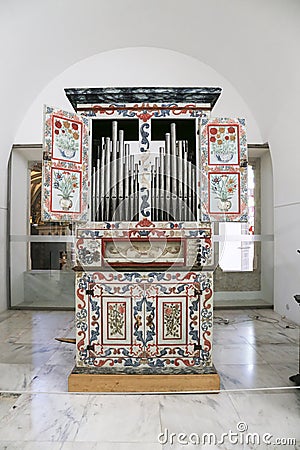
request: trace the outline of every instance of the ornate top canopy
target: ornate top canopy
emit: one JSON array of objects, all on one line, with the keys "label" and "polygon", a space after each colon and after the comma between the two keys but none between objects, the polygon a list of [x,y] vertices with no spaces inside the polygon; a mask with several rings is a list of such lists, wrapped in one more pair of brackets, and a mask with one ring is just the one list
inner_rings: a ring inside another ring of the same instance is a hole
[{"label": "ornate top canopy", "polygon": [[165,102],[172,103],[195,103],[206,104],[211,110],[221,94],[222,89],[218,87],[108,87],[104,88],[66,88],[65,91],[67,97],[76,111],[79,105],[88,104],[97,104],[126,103],[161,103]]}]

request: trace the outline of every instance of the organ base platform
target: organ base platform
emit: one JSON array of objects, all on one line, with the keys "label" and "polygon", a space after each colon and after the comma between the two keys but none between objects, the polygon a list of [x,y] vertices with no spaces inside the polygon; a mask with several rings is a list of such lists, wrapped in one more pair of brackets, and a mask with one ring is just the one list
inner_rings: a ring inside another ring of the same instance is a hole
[{"label": "organ base platform", "polygon": [[100,373],[96,369],[94,372],[89,369],[83,369],[75,366],[68,379],[68,388],[69,392],[190,392],[219,391],[220,387],[220,377],[213,367],[207,368],[206,371],[200,373],[196,371],[191,370],[185,373],[169,373],[164,370],[159,374],[148,373],[138,374],[134,371],[116,374],[108,373]]}]

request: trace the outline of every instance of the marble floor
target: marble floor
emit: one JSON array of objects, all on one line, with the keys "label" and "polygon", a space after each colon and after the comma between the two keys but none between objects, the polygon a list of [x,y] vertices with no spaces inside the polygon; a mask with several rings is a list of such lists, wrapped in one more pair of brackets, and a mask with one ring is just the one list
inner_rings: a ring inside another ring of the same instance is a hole
[{"label": "marble floor", "polygon": [[67,392],[67,378],[74,365],[75,345],[56,342],[55,337],[74,337],[73,311],[10,311],[0,314],[0,449],[41,450],[75,449],[86,450],[100,449],[109,450],[146,450],[187,448],[226,449],[286,448],[300,449],[300,391],[288,378],[298,372],[299,329],[270,310],[219,310],[215,311],[214,340],[214,362],[221,378],[221,393],[163,394],[76,394]]}]

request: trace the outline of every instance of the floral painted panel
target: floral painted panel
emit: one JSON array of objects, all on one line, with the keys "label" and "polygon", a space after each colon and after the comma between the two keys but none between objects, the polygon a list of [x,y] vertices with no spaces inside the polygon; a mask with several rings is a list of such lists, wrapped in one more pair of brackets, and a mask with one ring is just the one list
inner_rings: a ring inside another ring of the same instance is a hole
[{"label": "floral painted panel", "polygon": [[211,165],[223,165],[221,164],[239,165],[240,156],[239,133],[239,128],[237,125],[229,124],[231,125],[209,124],[207,125],[208,143],[208,164]]},{"label": "floral painted panel", "polygon": [[44,113],[44,139],[43,162],[42,207],[42,215],[44,221],[88,221],[89,172],[89,123],[87,118],[76,114],[45,106]]},{"label": "floral painted panel", "polygon": [[136,362],[143,358],[143,340],[141,335],[144,328],[144,318],[142,301],[143,291],[139,285],[128,283],[122,283],[116,284],[114,273],[85,272],[87,273],[77,273],[76,282],[76,315],[75,320],[77,331],[77,366],[82,367],[114,367],[114,368],[140,365]]},{"label": "floral painted panel", "polygon": [[248,218],[247,214],[248,198],[247,175],[247,146],[245,126],[245,119],[239,119],[222,118],[208,119],[204,118],[201,122],[201,140],[200,144],[201,154],[201,219],[203,222],[216,221],[233,221],[246,222]]},{"label": "floral painted panel", "polygon": [[131,328],[127,322],[127,317],[130,316],[130,312],[131,307],[130,302],[126,302],[123,297],[111,299],[112,298],[103,297],[103,316],[102,320],[106,320],[106,323],[103,323],[103,343],[108,345],[113,344],[120,341],[125,342],[128,344],[131,342]]},{"label": "floral painted panel", "polygon": [[240,173],[220,172],[219,173],[213,172],[209,172],[208,176],[209,210],[209,214],[229,214],[233,213],[240,214]]},{"label": "floral painted panel", "polygon": [[162,309],[163,334],[163,340],[178,340],[182,339],[182,306],[181,302],[177,301],[172,302],[171,304],[168,300],[167,302],[163,302]]},{"label": "floral painted panel", "polygon": [[80,213],[81,209],[81,201],[80,190],[81,186],[82,172],[80,171],[61,169],[55,168],[51,168],[51,204],[51,210],[54,212],[73,212]]},{"label": "floral painted panel", "polygon": [[53,114],[52,117],[52,158],[76,163],[81,164],[82,160],[82,122],[74,120],[67,119],[57,115]]},{"label": "floral painted panel", "polygon": [[167,367],[179,369],[211,367],[213,305],[212,300],[213,295],[212,272],[126,272],[121,273],[111,272],[78,272],[76,279],[76,291],[77,367],[102,367],[113,373],[115,369],[133,368],[154,371]]}]

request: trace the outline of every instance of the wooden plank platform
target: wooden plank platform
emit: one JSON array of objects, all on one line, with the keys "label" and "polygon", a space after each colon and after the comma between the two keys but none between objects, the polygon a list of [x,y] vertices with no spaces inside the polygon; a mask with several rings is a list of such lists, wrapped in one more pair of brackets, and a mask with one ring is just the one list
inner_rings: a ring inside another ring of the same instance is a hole
[{"label": "wooden plank platform", "polygon": [[220,378],[217,373],[209,374],[178,374],[174,375],[132,374],[100,374],[78,373],[71,373],[68,379],[68,388],[69,392],[177,392],[200,391],[219,391],[220,387]]}]

